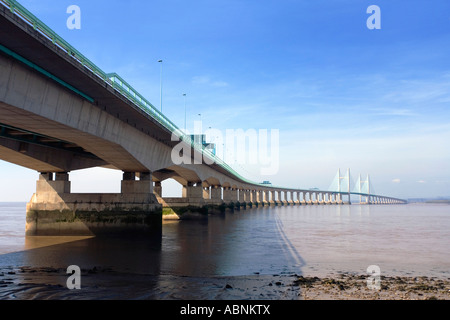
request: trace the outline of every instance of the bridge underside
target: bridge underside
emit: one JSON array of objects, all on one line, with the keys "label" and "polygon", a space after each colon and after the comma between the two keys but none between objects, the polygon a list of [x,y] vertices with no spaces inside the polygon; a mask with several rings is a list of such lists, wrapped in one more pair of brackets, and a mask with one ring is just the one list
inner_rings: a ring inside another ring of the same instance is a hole
[{"label": "bridge underside", "polygon": [[75,144],[21,129],[13,127],[0,123],[0,151],[3,160],[41,172],[64,172],[100,166],[107,166],[106,162],[98,157]]}]

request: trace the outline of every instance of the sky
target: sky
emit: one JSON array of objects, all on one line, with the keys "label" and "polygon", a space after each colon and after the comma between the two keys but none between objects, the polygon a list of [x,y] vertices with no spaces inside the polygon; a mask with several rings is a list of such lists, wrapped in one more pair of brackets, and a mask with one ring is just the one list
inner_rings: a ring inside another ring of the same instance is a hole
[{"label": "sky", "polygon": [[[370,175],[373,188],[378,194],[402,198],[450,196],[450,58],[450,2],[446,0],[425,1],[359,0],[319,0],[311,1],[289,0],[251,0],[131,1],[21,0],[20,3],[106,72],[116,72],[160,109],[160,84],[162,67],[163,113],[180,127],[184,127],[186,105],[187,129],[193,131],[195,121],[201,121],[204,130],[210,127],[220,130],[266,130],[279,132],[279,164],[276,174],[262,175],[258,165],[228,162],[239,172],[253,181],[269,180],[275,185],[288,187],[329,189],[339,167],[344,173],[349,167],[355,182],[358,175]],[[35,189],[36,172],[0,161],[0,201],[29,201]],[[106,169],[90,169],[71,173],[72,192],[119,192],[121,172]],[[81,29],[68,29],[69,5],[79,5]],[[366,10],[371,4],[380,7],[380,29],[369,29],[366,21],[374,17]],[[168,181],[164,193],[178,192],[180,187]]]}]

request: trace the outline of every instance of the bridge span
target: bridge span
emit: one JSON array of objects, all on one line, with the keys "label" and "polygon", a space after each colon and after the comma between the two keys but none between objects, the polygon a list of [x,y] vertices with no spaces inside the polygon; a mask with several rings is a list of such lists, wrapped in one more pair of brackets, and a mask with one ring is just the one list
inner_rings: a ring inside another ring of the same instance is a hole
[{"label": "bridge span", "polygon": [[[161,226],[162,217],[179,217],[190,212],[204,213],[246,207],[273,205],[343,204],[342,195],[359,194],[346,192],[294,189],[256,183],[246,179],[215,155],[183,134],[181,130],[117,74],[104,72],[14,0],[0,0],[0,159],[40,172],[35,192],[27,206],[27,221],[26,234],[31,235],[76,235],[126,230],[133,231]],[[71,171],[93,167],[107,167],[122,171],[121,193],[88,194],[72,193],[69,176]],[[174,164],[171,158],[172,150],[180,141],[171,141],[174,133],[191,152],[192,159],[202,159],[201,164]],[[171,178],[183,185],[182,198],[162,198],[161,182]],[[361,192],[369,204],[382,203],[386,204],[405,203],[404,200]]]}]

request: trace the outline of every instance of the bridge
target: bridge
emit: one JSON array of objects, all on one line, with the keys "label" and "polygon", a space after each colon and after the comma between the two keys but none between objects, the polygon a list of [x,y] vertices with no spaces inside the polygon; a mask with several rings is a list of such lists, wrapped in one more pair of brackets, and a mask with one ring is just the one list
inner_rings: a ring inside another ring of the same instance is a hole
[{"label": "bridge", "polygon": [[[96,234],[105,231],[137,231],[160,226],[164,217],[182,216],[197,212],[203,213],[258,206],[275,205],[342,204],[344,195],[361,195],[368,204],[382,203],[386,204],[405,203],[402,199],[372,194],[367,190],[352,191],[338,189],[331,191],[286,188],[250,181],[237,172],[203,145],[196,143],[122,78],[117,74],[104,72],[15,0],[0,0],[0,159],[40,172],[35,192],[27,206],[26,235],[69,235]],[[122,170],[121,193],[72,193],[69,176],[72,171],[93,167],[103,167]],[[162,198],[161,182],[171,177],[183,186],[182,198]],[[197,164],[187,163],[175,164],[171,158],[172,150],[181,141],[192,159],[203,159]]]}]

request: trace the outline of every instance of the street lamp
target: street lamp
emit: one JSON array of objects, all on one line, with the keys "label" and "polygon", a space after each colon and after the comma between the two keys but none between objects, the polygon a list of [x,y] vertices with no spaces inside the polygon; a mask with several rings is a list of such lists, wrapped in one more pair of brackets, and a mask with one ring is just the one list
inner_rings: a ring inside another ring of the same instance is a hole
[{"label": "street lamp", "polygon": [[202,117],[200,116],[202,116],[199,112],[198,116],[200,117],[200,127],[199,138],[201,142],[201,144],[203,143],[202,138],[203,131],[202,126]]},{"label": "street lamp", "polygon": [[200,118],[200,134],[204,133],[203,132],[203,126],[202,119],[202,115],[200,112],[198,115]]},{"label": "street lamp", "polygon": [[160,74],[160,110],[162,114],[162,82],[163,66],[163,60],[158,60],[159,63],[161,63]]},{"label": "street lamp", "polygon": [[187,130],[186,126],[187,120],[186,122],[187,117],[186,108],[186,95],[184,92],[183,96],[184,98],[184,102],[185,118],[185,124],[184,122],[185,126],[185,135],[186,133],[186,128]]}]

